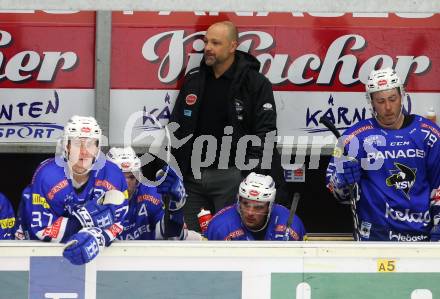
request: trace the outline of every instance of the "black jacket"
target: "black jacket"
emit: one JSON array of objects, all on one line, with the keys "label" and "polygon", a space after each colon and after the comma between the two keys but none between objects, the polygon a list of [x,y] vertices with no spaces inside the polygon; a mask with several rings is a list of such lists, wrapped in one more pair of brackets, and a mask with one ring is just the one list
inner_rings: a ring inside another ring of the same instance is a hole
[{"label": "black jacket", "polygon": [[[229,118],[228,123],[233,126],[233,134],[231,154],[235,156],[237,142],[243,135],[255,135],[262,139],[261,146],[247,146],[246,158],[262,159],[265,134],[273,130],[276,134],[276,110],[271,83],[265,76],[259,73],[260,64],[258,60],[250,54],[237,50],[235,54],[236,69],[228,96],[229,112]],[[205,83],[207,67],[202,59],[201,66],[188,72],[175,104],[171,117],[169,122],[177,122],[180,126],[175,135],[179,140],[196,132]],[[172,148],[172,153],[176,159],[183,174],[190,172],[193,138],[185,144],[179,148]]]}]

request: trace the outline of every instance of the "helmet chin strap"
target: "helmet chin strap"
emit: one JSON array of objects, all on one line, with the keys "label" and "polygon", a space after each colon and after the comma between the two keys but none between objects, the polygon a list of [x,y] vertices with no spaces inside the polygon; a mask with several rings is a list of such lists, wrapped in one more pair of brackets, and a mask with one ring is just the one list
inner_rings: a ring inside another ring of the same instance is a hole
[{"label": "helmet chin strap", "polygon": [[92,170],[97,158],[98,157],[94,157],[92,162],[90,166],[86,171],[82,173],[78,173],[74,171],[73,166],[70,161],[69,158],[69,153],[67,156],[67,163],[69,172],[72,179],[73,180],[74,180],[73,175],[81,176],[88,175],[88,173]]},{"label": "helmet chin strap", "polygon": [[78,173],[73,170],[73,166],[70,161],[70,153],[67,148],[67,141],[65,141],[65,144],[63,150],[63,157],[68,167],[68,171],[73,181],[73,175],[82,176],[82,175],[86,175],[93,169],[94,165],[98,158],[100,154],[100,149],[99,140],[98,143],[98,151],[96,155],[96,156],[93,157],[93,160],[89,168],[83,173]]},{"label": "helmet chin strap", "polygon": [[82,176],[88,175],[88,174],[90,170],[88,170],[84,173],[80,174],[75,172],[71,166],[69,164],[69,168],[70,178],[75,189],[79,189],[80,188],[85,184],[87,183],[88,179],[82,182],[78,182],[73,175]]},{"label": "helmet chin strap", "polygon": [[240,208],[240,204],[238,201],[237,208],[237,209],[240,215],[241,220],[242,220],[244,227],[245,225],[247,229],[252,232],[259,232],[263,230],[267,227],[269,220],[271,212],[272,207],[272,203],[270,203],[268,212],[266,216],[266,219],[264,224],[261,228],[257,229],[252,229],[246,226],[246,224],[244,223],[242,214]]},{"label": "helmet chin strap", "polygon": [[270,214],[269,212],[266,217],[266,220],[263,226],[259,229],[250,229],[250,228],[246,226],[248,230],[250,230],[252,232],[259,232],[265,229],[267,226],[269,220],[269,216]]}]

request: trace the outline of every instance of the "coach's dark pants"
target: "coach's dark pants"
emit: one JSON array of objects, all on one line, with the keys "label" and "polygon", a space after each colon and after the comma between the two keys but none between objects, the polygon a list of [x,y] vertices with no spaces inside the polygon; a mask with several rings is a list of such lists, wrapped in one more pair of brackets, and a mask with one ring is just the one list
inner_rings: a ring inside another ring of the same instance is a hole
[{"label": "coach's dark pants", "polygon": [[237,168],[233,167],[228,169],[213,169],[207,168],[201,170],[201,179],[195,179],[192,174],[184,176],[184,183],[186,191],[188,195],[186,203],[184,207],[184,215],[188,228],[192,230],[200,231],[200,227],[198,222],[197,215],[200,211],[201,208],[209,209],[213,215],[223,208],[236,202],[239,185],[242,179],[241,172]]}]

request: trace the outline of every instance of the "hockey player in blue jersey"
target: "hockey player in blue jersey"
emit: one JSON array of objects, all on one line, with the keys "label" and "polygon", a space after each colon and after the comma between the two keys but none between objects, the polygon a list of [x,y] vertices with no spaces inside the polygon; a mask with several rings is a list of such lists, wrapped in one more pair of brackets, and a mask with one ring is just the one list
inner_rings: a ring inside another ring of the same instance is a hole
[{"label": "hockey player in blue jersey", "polygon": [[366,85],[366,93],[373,117],[359,122],[345,131],[338,144],[344,144],[336,149],[327,169],[327,186],[341,203],[350,201],[350,189],[356,204],[356,216],[359,224],[355,232],[360,240],[383,241],[433,241],[439,239],[438,224],[440,217],[440,168],[438,164],[440,160],[440,130],[437,125],[419,115],[406,115],[403,111],[403,100],[405,93],[402,83],[393,69],[372,70]]},{"label": "hockey player in blue jersey", "polygon": [[25,201],[22,216],[22,225],[32,240],[67,243],[63,253],[64,257],[74,264],[84,264],[96,257],[102,247],[107,246],[123,231],[121,223],[124,219],[128,208],[128,198],[126,181],[120,169],[114,164],[106,160],[105,155],[100,151],[101,137],[101,130],[94,117],[73,116],[65,126],[63,138],[61,145],[61,153],[57,154],[54,159],[49,159],[41,163],[34,174],[31,185],[31,200]]},{"label": "hockey player in blue jersey", "polygon": [[23,222],[26,218],[26,215],[23,216],[23,213],[25,213],[25,209],[26,205],[32,205],[31,201],[32,195],[31,185],[29,185],[25,187],[25,188],[22,192],[21,200],[20,200],[16,218],[16,222],[15,239],[18,240],[28,240],[30,239],[29,235],[29,231],[25,228]]},{"label": "hockey player in blue jersey", "polygon": [[14,239],[15,223],[15,216],[14,211],[10,202],[6,196],[4,194],[0,193],[0,240],[7,240]]},{"label": "hockey player in blue jersey", "polygon": [[[128,186],[129,204],[128,214],[122,224],[124,229],[118,237],[118,239],[125,240],[146,240],[165,239],[165,227],[167,231],[166,239],[184,239],[184,229],[183,208],[186,196],[184,190],[183,183],[174,172],[170,170],[164,178],[164,180],[158,187],[145,185],[139,182],[137,178],[141,173],[141,162],[134,151],[130,146],[123,148],[111,148],[107,155],[107,159],[118,165],[123,172]],[[161,194],[166,194],[170,196],[169,219],[164,219],[165,212]]]},{"label": "hockey player in blue jersey", "polygon": [[299,217],[295,215],[290,229],[286,230],[289,214],[289,210],[282,206],[274,203],[276,193],[275,184],[271,177],[252,172],[240,183],[237,203],[220,210],[210,221],[205,236],[209,240],[276,240],[280,241],[287,240],[296,241],[303,240],[306,235],[306,232],[303,224]]}]

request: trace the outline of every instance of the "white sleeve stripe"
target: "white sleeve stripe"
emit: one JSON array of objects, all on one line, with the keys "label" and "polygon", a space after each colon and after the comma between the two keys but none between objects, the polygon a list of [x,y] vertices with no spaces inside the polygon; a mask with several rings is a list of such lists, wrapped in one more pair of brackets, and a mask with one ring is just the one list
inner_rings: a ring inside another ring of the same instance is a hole
[{"label": "white sleeve stripe", "polygon": [[[60,226],[60,230],[58,236],[60,236],[55,239],[55,242],[61,242],[62,238],[63,238],[65,233],[68,220],[68,218],[64,217],[62,217],[61,225]],[[50,240],[53,241],[54,241],[54,239]]]}]

